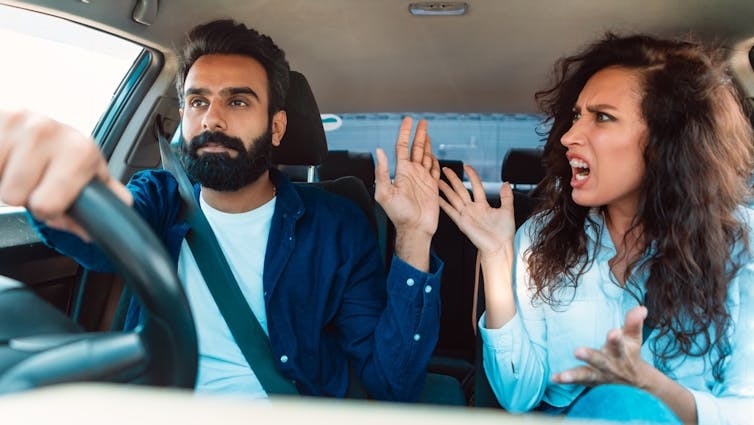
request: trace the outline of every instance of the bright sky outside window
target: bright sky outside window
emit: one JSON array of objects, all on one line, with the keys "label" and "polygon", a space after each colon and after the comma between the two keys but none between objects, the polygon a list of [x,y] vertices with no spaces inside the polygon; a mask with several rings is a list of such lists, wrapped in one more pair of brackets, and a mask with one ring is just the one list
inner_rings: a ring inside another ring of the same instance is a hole
[{"label": "bright sky outside window", "polygon": [[106,33],[54,17],[6,6],[0,6],[0,54],[4,58],[0,73],[0,91],[3,95],[0,105],[3,109],[28,109],[48,115],[89,135],[110,103],[112,95],[140,52],[142,47]]}]

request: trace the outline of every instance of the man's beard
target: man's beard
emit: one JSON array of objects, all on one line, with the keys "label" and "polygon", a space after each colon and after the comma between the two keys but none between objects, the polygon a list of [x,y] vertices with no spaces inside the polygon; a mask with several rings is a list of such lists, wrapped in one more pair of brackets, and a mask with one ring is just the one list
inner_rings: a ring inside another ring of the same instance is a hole
[{"label": "man's beard", "polygon": [[[221,132],[214,132],[206,131],[191,139],[190,144],[182,143],[180,152],[181,161],[188,175],[192,180],[207,188],[219,191],[235,191],[257,180],[262,174],[270,169],[271,165],[272,137],[269,125],[264,134],[253,141],[248,152],[240,139],[229,136]],[[210,143],[236,150],[238,154],[232,159],[227,152],[217,153],[203,153],[199,156],[197,151]]]}]

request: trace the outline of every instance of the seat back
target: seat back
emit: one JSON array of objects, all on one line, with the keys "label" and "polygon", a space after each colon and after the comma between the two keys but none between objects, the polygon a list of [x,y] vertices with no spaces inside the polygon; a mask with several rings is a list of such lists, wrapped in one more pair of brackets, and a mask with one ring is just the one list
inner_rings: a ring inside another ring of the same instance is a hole
[{"label": "seat back", "polygon": [[544,179],[545,171],[542,162],[543,151],[540,149],[521,149],[510,149],[506,154],[503,160],[501,170],[501,179],[510,183],[514,189],[524,192],[527,192],[534,186]]},{"label": "seat back", "polygon": [[[330,181],[314,182],[314,169],[328,157],[327,142],[318,107],[314,95],[308,82],[304,75],[296,71],[290,71],[290,86],[285,105],[287,116],[287,124],[286,131],[279,146],[273,149],[273,163],[283,169],[300,171],[300,166],[308,166],[309,173],[305,183],[296,183],[316,186],[349,199],[362,209],[366,215],[369,222],[376,230],[376,220],[374,210],[371,203],[371,196],[362,182],[354,177],[342,178]],[[290,179],[295,182],[300,179],[294,177]]]},{"label": "seat back", "polygon": [[306,167],[306,181],[310,182],[314,181],[314,170],[327,156],[327,142],[318,107],[310,86],[306,78],[300,73],[296,71],[290,71],[290,84],[284,108],[287,115],[287,124],[285,133],[279,145],[273,148],[272,155],[272,163],[278,166],[284,166],[281,171],[293,171],[291,181],[301,181],[301,166]]},{"label": "seat back", "polygon": [[353,152],[345,150],[331,150],[319,166],[317,170],[317,174],[320,180],[333,180],[345,176],[352,176],[356,177],[362,181],[372,197],[375,189],[375,164],[372,154],[368,152]]}]

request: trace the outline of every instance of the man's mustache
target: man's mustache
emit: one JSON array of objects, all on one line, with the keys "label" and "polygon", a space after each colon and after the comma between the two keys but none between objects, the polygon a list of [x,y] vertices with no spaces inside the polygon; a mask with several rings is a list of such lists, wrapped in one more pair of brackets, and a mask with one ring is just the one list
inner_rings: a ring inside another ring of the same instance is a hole
[{"label": "man's mustache", "polygon": [[197,150],[210,144],[218,145],[226,148],[233,149],[241,153],[246,152],[246,149],[241,139],[236,137],[229,136],[219,131],[206,131],[191,139],[189,144],[186,149],[187,153],[194,157],[197,157]]}]

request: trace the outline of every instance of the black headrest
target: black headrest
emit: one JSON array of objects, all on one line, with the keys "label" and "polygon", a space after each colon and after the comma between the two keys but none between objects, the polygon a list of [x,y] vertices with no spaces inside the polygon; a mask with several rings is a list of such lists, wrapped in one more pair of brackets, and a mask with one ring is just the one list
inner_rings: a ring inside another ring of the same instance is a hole
[{"label": "black headrest", "polygon": [[290,71],[290,87],[286,99],[285,108],[287,115],[287,128],[279,146],[274,148],[272,154],[272,160],[273,164],[298,165],[319,165],[327,155],[327,144],[324,129],[322,125],[320,113],[311,89],[305,77],[297,71]]},{"label": "black headrest", "polygon": [[375,171],[375,166],[372,154],[368,152],[351,152],[344,150],[334,150],[328,152],[327,158],[322,162],[318,168],[318,175],[320,180],[333,180],[345,176],[354,176],[358,178],[363,182],[370,194],[374,193]]},{"label": "black headrest", "polygon": [[[440,159],[438,161],[441,169],[445,167],[450,168],[462,181],[464,177],[463,161],[458,160]],[[449,183],[444,173],[441,172],[441,178]]]},{"label": "black headrest", "polygon": [[543,150],[539,149],[510,149],[506,154],[503,160],[501,174],[502,181],[506,181],[512,184],[524,184],[533,185],[537,184],[544,179],[545,173],[542,163]]}]

